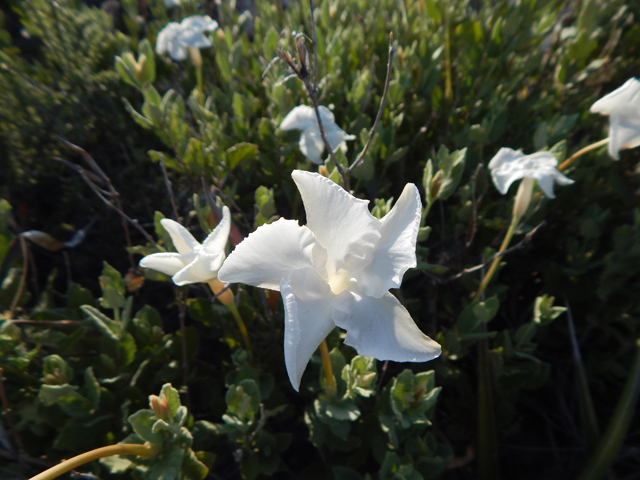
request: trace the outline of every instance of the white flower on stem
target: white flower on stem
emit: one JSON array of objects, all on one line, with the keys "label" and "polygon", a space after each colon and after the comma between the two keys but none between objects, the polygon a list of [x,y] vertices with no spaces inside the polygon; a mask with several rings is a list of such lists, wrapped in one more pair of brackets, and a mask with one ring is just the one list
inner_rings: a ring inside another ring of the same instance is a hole
[{"label": "white flower on stem", "polygon": [[624,85],[603,97],[591,106],[590,112],[610,116],[609,143],[608,149],[610,156],[614,159],[619,159],[619,150],[640,146],[640,80],[631,77]]},{"label": "white flower on stem", "polygon": [[501,194],[505,194],[514,181],[525,178],[537,180],[539,186],[548,198],[555,198],[553,187],[555,182],[561,185],[568,185],[575,182],[557,171],[558,160],[550,152],[539,152],[528,155],[510,148],[501,148],[489,163],[492,179],[496,187]]},{"label": "white flower on stem", "polygon": [[174,283],[179,286],[192,283],[208,282],[216,278],[219,270],[225,258],[225,249],[231,226],[231,216],[228,207],[224,206],[222,219],[201,245],[188,230],[178,223],[170,219],[162,219],[161,223],[163,227],[169,234],[178,253],[169,252],[151,254],[141,259],[139,263],[141,267],[153,269],[172,277]]},{"label": "white flower on stem", "polygon": [[305,206],[308,225],[300,226],[297,221],[281,219],[274,223],[260,227],[235,248],[219,271],[219,279],[224,282],[238,282],[282,292],[285,310],[285,363],[293,387],[298,390],[303,372],[312,354],[336,325],[347,331],[345,343],[355,348],[360,355],[401,362],[423,362],[437,357],[441,351],[440,345],[421,332],[406,309],[388,290],[399,287],[405,272],[416,265],[415,249],[421,214],[420,194],[414,184],[407,184],[393,209],[380,221],[369,212],[366,201],[355,198],[332,181],[318,174],[296,170],[292,174]]},{"label": "white flower on stem", "polygon": [[179,61],[186,60],[189,48],[206,48],[212,46],[212,40],[204,34],[216,30],[218,26],[217,22],[208,16],[203,16],[195,15],[183,19],[180,23],[174,22],[170,22],[159,32],[156,43],[156,53],[161,54],[168,53],[173,60]]},{"label": "white flower on stem", "polygon": [[[302,130],[299,143],[299,147],[304,156],[316,164],[322,163],[321,156],[325,148],[320,132],[315,111],[313,107],[301,105],[292,109],[283,120],[280,125],[280,129],[285,130]],[[340,148],[344,154],[347,150],[346,140],[354,140],[356,137],[345,132],[335,123],[335,118],[332,112],[326,106],[319,106],[319,111],[322,124],[330,146],[335,152],[335,148]]]}]

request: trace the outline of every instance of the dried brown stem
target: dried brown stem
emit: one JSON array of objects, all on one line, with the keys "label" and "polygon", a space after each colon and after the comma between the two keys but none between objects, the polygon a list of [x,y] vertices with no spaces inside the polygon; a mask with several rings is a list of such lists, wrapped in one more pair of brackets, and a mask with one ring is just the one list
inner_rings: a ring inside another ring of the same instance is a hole
[{"label": "dried brown stem", "polygon": [[346,169],[347,176],[364,161],[364,157],[372,141],[381,118],[383,114],[389,87],[393,61],[394,56],[397,50],[393,45],[393,33],[389,33],[389,40],[390,42],[389,49],[387,71],[384,88],[378,112],[375,120],[368,137],[367,142],[355,161]]}]

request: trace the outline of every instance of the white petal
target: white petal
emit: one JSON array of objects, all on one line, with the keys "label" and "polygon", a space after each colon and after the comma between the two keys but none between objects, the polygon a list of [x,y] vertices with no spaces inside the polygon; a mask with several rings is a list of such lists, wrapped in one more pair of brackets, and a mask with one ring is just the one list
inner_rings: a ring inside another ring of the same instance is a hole
[{"label": "white petal", "polygon": [[182,30],[179,24],[175,22],[170,22],[159,32],[156,41],[156,53],[160,54],[160,55],[165,53],[170,50],[170,45],[173,44],[176,38],[182,31]]},{"label": "white petal", "polygon": [[498,191],[502,194],[506,194],[511,184],[515,181],[520,179],[524,177],[524,173],[522,170],[512,169],[507,169],[501,168],[499,169],[495,169],[491,171],[492,180]]},{"label": "white petal", "polygon": [[542,175],[538,180],[538,185],[544,193],[548,198],[556,198],[553,190],[554,181],[554,177],[551,175]]},{"label": "white petal", "polygon": [[524,156],[524,154],[520,151],[516,151],[510,148],[502,147],[496,154],[489,163],[488,168],[492,170],[500,168],[504,165]]},{"label": "white petal", "polygon": [[332,308],[331,303],[333,296],[328,286],[317,274],[313,269],[307,267],[303,269],[294,271],[288,279],[282,278],[280,285],[285,311],[285,328],[284,343],[285,363],[290,380],[294,389],[298,391],[302,375],[312,355],[319,345],[335,326],[332,317]]},{"label": "white petal", "polygon": [[415,250],[420,223],[422,206],[419,192],[414,184],[407,184],[398,200],[390,212],[382,219],[380,231],[381,237],[376,245],[372,262],[364,268],[357,278],[358,285],[366,295],[380,298],[391,288],[398,288],[401,284],[404,273],[417,265]]},{"label": "white petal", "polygon": [[160,221],[162,226],[170,235],[173,245],[180,254],[186,254],[190,253],[200,246],[200,243],[193,237],[189,231],[177,222],[167,218],[165,218]]},{"label": "white petal", "polygon": [[193,255],[183,255],[176,253],[156,253],[144,257],[140,260],[139,265],[144,268],[150,268],[170,276],[174,275],[188,264],[193,259]]},{"label": "white petal", "polygon": [[193,260],[187,265],[173,276],[173,280],[175,284],[180,286],[190,283],[194,283],[207,282],[216,278],[219,270],[225,258],[224,252],[220,252],[216,254],[208,254],[201,248],[194,256]]},{"label": "white petal", "polygon": [[640,146],[640,105],[634,107],[630,106],[618,109],[611,116],[609,137],[610,135],[609,152],[614,159],[619,159],[619,150]]},{"label": "white petal", "polygon": [[333,318],[336,325],[348,331],[344,343],[355,348],[360,355],[374,357],[380,360],[391,360],[399,362],[423,362],[431,360],[439,356],[441,352],[440,345],[422,333],[406,310],[393,295],[387,292],[381,299],[361,295],[351,291],[344,291],[332,302],[334,307]]},{"label": "white petal", "polygon": [[183,29],[188,30],[192,29],[194,30],[198,30],[202,32],[207,31],[212,31],[218,29],[218,23],[207,15],[203,16],[199,15],[195,15],[186,18],[182,20],[180,24]]},{"label": "white petal", "polygon": [[558,161],[556,157],[551,153],[546,151],[538,152],[523,157],[522,162],[524,168],[530,168],[539,169],[545,167],[550,167],[554,168],[558,165]]},{"label": "white petal", "polygon": [[311,128],[317,128],[317,121],[314,110],[312,107],[305,105],[299,105],[291,110],[282,121],[279,128],[283,130],[305,130]]},{"label": "white petal", "polygon": [[316,164],[322,164],[322,159],[321,155],[324,150],[324,143],[319,132],[315,133],[310,128],[301,133],[299,144],[299,148],[302,154],[311,161]]},{"label": "white petal", "polygon": [[179,38],[182,47],[206,48],[212,46],[212,40],[204,35],[201,31],[197,30],[190,30],[184,32]]},{"label": "white petal", "polygon": [[182,286],[187,284],[204,282],[210,279],[202,275],[197,275],[201,273],[199,266],[199,260],[196,256],[193,261],[186,266],[175,274],[172,278],[173,282],[178,286]]},{"label": "white petal", "polygon": [[169,52],[168,50],[169,55],[173,60],[178,61],[182,61],[186,59],[188,53],[187,48],[179,41],[177,40],[170,44]]},{"label": "white petal", "polygon": [[280,219],[274,223],[262,226],[243,240],[227,258],[217,274],[220,281],[230,283],[242,283],[279,291],[281,278],[288,278],[292,272],[307,267],[315,267],[322,270],[326,261],[326,254],[318,244],[312,232],[306,227],[302,227],[294,220]]},{"label": "white petal", "polygon": [[227,206],[223,206],[222,213],[222,219],[214,229],[207,237],[203,243],[203,247],[206,252],[212,254],[216,254],[223,253],[226,246],[230,231],[231,225],[231,215]]},{"label": "white petal", "polygon": [[[380,237],[380,221],[371,215],[367,207],[369,202],[355,198],[334,182],[316,173],[294,170],[292,176],[299,189],[305,207],[308,225],[320,245],[327,250],[329,263],[337,270],[344,269],[356,273],[371,262],[375,245]],[[330,271],[329,275],[336,273]]]},{"label": "white petal", "polygon": [[617,109],[635,104],[636,108],[640,108],[640,81],[635,78],[631,78],[622,86],[597,101],[591,106],[590,111],[592,113],[599,113],[605,115],[612,115]]}]

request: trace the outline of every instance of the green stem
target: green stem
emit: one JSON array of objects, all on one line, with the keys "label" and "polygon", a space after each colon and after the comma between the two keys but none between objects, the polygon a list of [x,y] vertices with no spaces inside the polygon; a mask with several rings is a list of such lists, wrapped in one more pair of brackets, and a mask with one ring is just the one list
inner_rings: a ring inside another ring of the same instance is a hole
[{"label": "green stem", "polygon": [[450,35],[450,8],[445,4],[445,30],[444,34],[445,52],[445,98],[449,104],[451,103],[453,95],[452,88],[452,74],[450,46],[451,42]]},{"label": "green stem", "polygon": [[493,393],[492,371],[489,356],[489,340],[485,338],[479,341],[478,352],[479,357],[478,366],[479,385],[478,390],[478,410],[477,443],[476,447],[478,463],[478,480],[496,480],[500,477],[498,457],[497,434]]},{"label": "green stem", "polygon": [[588,146],[583,148],[572,155],[559,166],[558,169],[561,172],[567,169],[576,159],[585,154],[609,143],[610,139],[607,138],[600,141],[594,143]]},{"label": "green stem", "polygon": [[245,347],[251,355],[252,353],[252,348],[247,329],[239,312],[234,302],[226,305],[231,312],[235,319],[239,330],[241,334]]},{"label": "green stem", "polygon": [[65,473],[89,462],[101,458],[117,455],[135,455],[143,457],[147,457],[153,454],[153,450],[151,446],[138,444],[118,444],[96,449],[82,454],[67,460],[31,478],[30,480],[52,480]]},{"label": "green stem", "polygon": [[190,47],[188,49],[191,59],[196,71],[197,85],[198,90],[199,94],[198,99],[201,107],[204,105],[204,85],[202,69],[203,63],[202,56],[199,48],[195,47]]},{"label": "green stem", "polygon": [[331,397],[335,397],[337,393],[337,386],[335,377],[333,373],[331,361],[329,353],[328,346],[325,338],[319,346],[324,370],[325,378],[325,390],[327,395]]},{"label": "green stem", "polygon": [[634,414],[640,388],[640,338],[636,342],[636,350],[627,381],[612,417],[594,452],[583,469],[577,480],[597,480],[604,479],[620,448]]},{"label": "green stem", "polygon": [[[496,270],[499,263],[502,257],[497,257],[492,263],[487,273],[484,277],[477,291],[474,296],[473,301],[478,300],[484,292]],[[504,252],[508,246],[515,232],[518,223],[520,219],[513,215],[511,223],[505,236],[502,243],[498,253]]]}]

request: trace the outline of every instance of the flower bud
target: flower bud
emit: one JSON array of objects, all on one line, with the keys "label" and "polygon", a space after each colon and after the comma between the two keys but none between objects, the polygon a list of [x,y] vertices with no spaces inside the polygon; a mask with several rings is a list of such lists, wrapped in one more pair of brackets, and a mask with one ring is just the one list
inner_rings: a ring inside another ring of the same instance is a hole
[{"label": "flower bud", "polygon": [[443,170],[439,170],[433,177],[430,184],[430,190],[429,195],[433,200],[437,199],[443,180],[444,175]]},{"label": "flower bud", "polygon": [[527,210],[531,201],[533,188],[535,180],[532,178],[524,177],[521,182],[518,189],[514,205],[513,215],[516,221],[523,217]]},{"label": "flower bud", "polygon": [[156,418],[161,419],[165,421],[169,421],[169,407],[165,397],[162,395],[159,397],[155,395],[149,395],[149,402],[150,406],[153,411]]},{"label": "flower bud", "polygon": [[147,59],[146,55],[141,54],[138,61],[134,67],[134,72],[136,80],[142,85],[146,84],[145,71]]},{"label": "flower bud", "polygon": [[320,165],[318,171],[319,174],[329,179],[330,175],[326,166],[322,165]]}]

